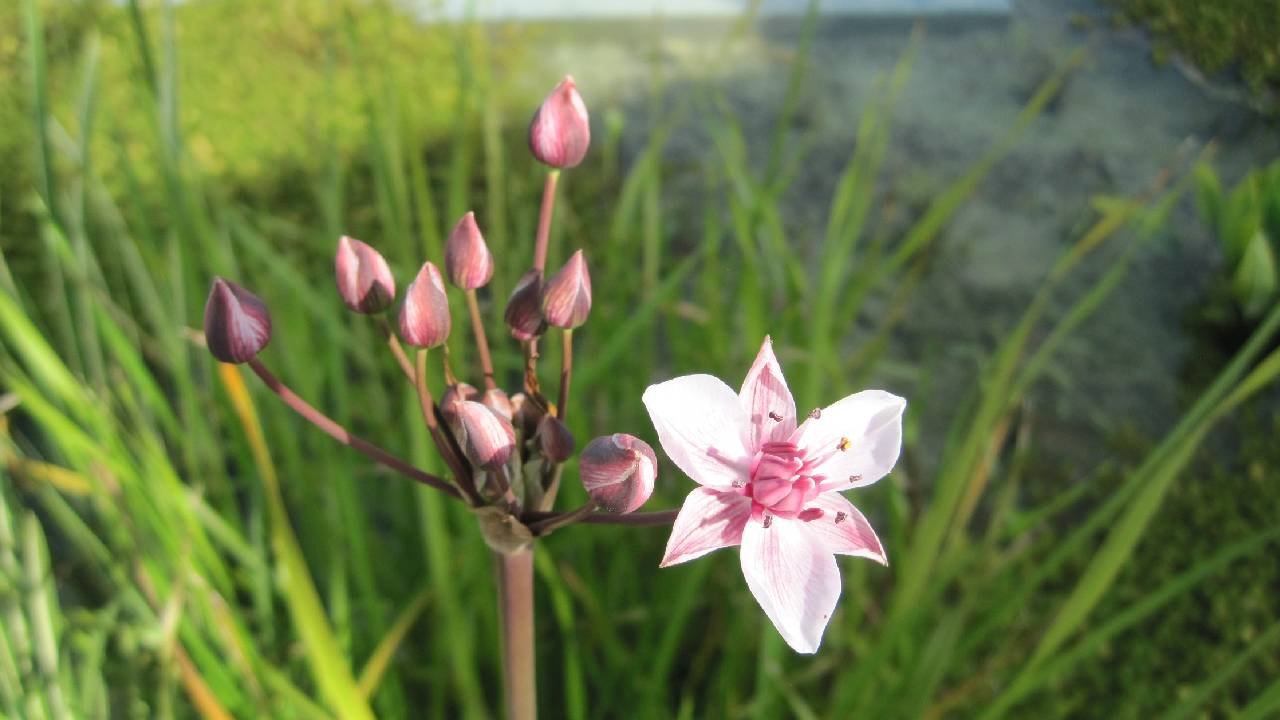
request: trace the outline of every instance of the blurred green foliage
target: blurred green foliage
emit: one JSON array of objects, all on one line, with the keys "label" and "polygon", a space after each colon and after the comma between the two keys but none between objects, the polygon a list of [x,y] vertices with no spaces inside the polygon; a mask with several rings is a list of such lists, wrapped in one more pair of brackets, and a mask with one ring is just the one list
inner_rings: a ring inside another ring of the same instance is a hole
[{"label": "blurred green foliage", "polygon": [[1237,71],[1255,92],[1280,90],[1280,4],[1270,0],[1107,0],[1129,19],[1148,28],[1157,39],[1159,53],[1179,52],[1210,74],[1225,70]]},{"label": "blurred green foliage", "polygon": [[1198,202],[1201,214],[1221,245],[1231,293],[1236,304],[1247,320],[1256,320],[1275,299],[1280,291],[1280,160],[1250,172],[1228,191],[1224,191],[1221,181],[1212,167],[1206,164],[1196,168]]}]

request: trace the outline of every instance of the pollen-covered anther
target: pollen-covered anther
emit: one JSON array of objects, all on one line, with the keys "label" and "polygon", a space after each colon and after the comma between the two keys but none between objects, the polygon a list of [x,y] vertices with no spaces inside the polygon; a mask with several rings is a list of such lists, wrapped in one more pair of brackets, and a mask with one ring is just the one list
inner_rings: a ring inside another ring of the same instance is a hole
[{"label": "pollen-covered anther", "polygon": [[773,520],[773,516],[767,514],[763,516],[762,525],[766,529],[771,527]]},{"label": "pollen-covered anther", "polygon": [[837,449],[843,452],[848,450],[851,445],[850,439],[846,437],[842,437],[837,445]]},{"label": "pollen-covered anther", "polygon": [[784,418],[778,413],[772,411],[768,413],[768,417],[776,422],[782,422]]},{"label": "pollen-covered anther", "polygon": [[836,513],[834,520],[834,523],[837,524],[844,522],[847,518],[847,514],[841,511]]},{"label": "pollen-covered anther", "polygon": [[863,476],[855,474],[848,477],[848,482],[855,484],[861,482]]}]

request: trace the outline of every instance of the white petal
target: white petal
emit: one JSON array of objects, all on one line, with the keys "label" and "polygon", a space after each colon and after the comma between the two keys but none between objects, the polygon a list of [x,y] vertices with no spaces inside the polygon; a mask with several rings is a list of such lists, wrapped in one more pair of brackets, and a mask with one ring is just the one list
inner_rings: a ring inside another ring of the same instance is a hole
[{"label": "white petal", "polygon": [[775,517],[768,528],[757,522],[749,522],[744,530],[740,554],[743,571],[749,588],[766,614],[784,639],[797,653],[815,653],[840,595],[841,579],[833,555],[802,527],[803,521],[787,520]]},{"label": "white petal", "polygon": [[849,396],[822,410],[817,417],[811,417],[798,428],[792,439],[797,446],[805,450],[809,458],[824,458],[809,472],[826,477],[820,488],[824,491],[838,491],[871,484],[888,474],[899,457],[902,439],[902,416],[906,403],[903,398],[881,390],[867,390]]},{"label": "white petal", "polygon": [[884,565],[889,564],[881,543],[869,522],[845,497],[833,492],[822,494],[807,506],[824,510],[822,517],[805,523],[805,528],[832,553],[868,558]]},{"label": "white petal", "polygon": [[743,439],[747,448],[758,448],[763,442],[788,440],[796,426],[796,412],[794,400],[772,349],[771,339],[766,337],[738,395],[749,424],[748,436]]},{"label": "white petal", "polygon": [[717,549],[740,545],[743,529],[750,515],[751,501],[741,495],[700,487],[691,492],[687,497],[674,523],[660,567],[665,567],[697,558]]},{"label": "white petal", "polygon": [[709,375],[689,375],[651,386],[645,392],[642,399],[648,410],[664,450],[680,469],[699,484],[728,489],[734,482],[747,480],[750,457],[742,442],[747,422],[736,394],[720,380]]}]

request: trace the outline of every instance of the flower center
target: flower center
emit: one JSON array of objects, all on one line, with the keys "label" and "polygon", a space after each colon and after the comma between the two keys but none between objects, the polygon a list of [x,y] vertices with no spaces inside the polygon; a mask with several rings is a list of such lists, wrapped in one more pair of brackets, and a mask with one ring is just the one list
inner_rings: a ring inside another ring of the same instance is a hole
[{"label": "flower center", "polygon": [[766,442],[753,460],[750,480],[742,489],[743,494],[752,499],[752,518],[768,526],[771,516],[811,520],[821,516],[821,509],[805,510],[805,506],[819,495],[818,487],[823,478],[805,473],[812,464],[806,463],[805,451],[790,442]]}]

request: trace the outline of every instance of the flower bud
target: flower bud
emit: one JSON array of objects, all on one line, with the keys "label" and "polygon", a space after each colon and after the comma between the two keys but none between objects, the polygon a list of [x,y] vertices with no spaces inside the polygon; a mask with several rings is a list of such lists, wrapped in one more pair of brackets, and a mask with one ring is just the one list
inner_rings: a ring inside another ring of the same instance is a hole
[{"label": "flower bud", "polygon": [[463,401],[457,405],[457,413],[458,441],[468,459],[479,468],[487,470],[497,470],[504,466],[510,458],[514,449],[515,441],[514,431],[510,423],[498,414],[482,404],[471,401]]},{"label": "flower bud", "polygon": [[571,76],[566,76],[552,91],[536,112],[529,126],[529,148],[538,161],[554,168],[568,168],[576,166],[583,160],[590,143],[590,128],[587,110]]},{"label": "flower bud", "polygon": [[343,236],[339,241],[335,259],[335,272],[338,289],[346,306],[353,311],[365,314],[378,313],[390,307],[395,297],[395,280],[383,256],[370,246],[354,238]]},{"label": "flower bud", "polygon": [[545,415],[538,424],[537,435],[542,455],[549,460],[555,463],[563,463],[571,457],[575,446],[574,438],[563,422],[558,418],[552,415]]},{"label": "flower bud", "polygon": [[445,421],[452,427],[457,425],[458,410],[461,403],[465,401],[477,401],[481,398],[479,391],[468,383],[459,383],[447,387],[442,394],[439,403],[440,412]]},{"label": "flower bud", "polygon": [[245,289],[220,277],[215,277],[206,304],[204,318],[204,327],[207,346],[213,356],[221,362],[240,364],[253,359],[271,340],[272,324],[268,308],[257,296]]},{"label": "flower bud", "polygon": [[581,478],[586,491],[599,507],[609,512],[623,514],[636,510],[647,500],[653,491],[657,468],[656,455],[649,445],[634,436],[620,433],[596,438],[584,448],[579,461]]},{"label": "flower bud", "polygon": [[400,334],[408,344],[418,347],[430,348],[442,344],[448,337],[451,325],[447,296],[442,278],[436,266],[426,261],[407,289],[399,317]]},{"label": "flower bud", "polygon": [[480,402],[509,421],[512,421],[514,409],[511,401],[503,390],[496,387],[485,392],[483,397]]},{"label": "flower bud", "polygon": [[513,337],[522,342],[534,339],[545,332],[546,324],[541,308],[541,299],[542,277],[540,271],[532,269],[525,273],[517,283],[509,299],[505,310],[504,317]]},{"label": "flower bud", "polygon": [[540,407],[523,393],[517,393],[511,397],[513,412],[512,423],[521,436],[526,438],[531,437],[536,433],[538,423],[544,414]]},{"label": "flower bud", "polygon": [[492,277],[494,269],[494,259],[476,223],[473,212],[468,212],[458,222],[448,237],[445,250],[445,261],[447,274],[451,283],[464,290],[472,290],[484,286]]},{"label": "flower bud", "polygon": [[548,324],[562,328],[576,328],[585,322],[591,308],[591,282],[582,251],[578,249],[569,260],[547,283],[543,292],[543,314]]}]

